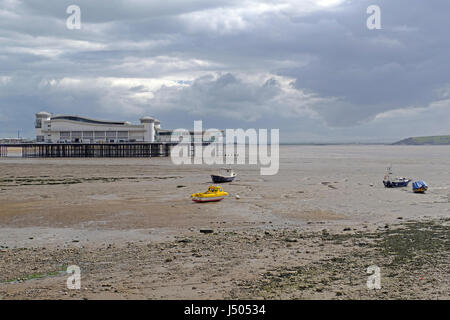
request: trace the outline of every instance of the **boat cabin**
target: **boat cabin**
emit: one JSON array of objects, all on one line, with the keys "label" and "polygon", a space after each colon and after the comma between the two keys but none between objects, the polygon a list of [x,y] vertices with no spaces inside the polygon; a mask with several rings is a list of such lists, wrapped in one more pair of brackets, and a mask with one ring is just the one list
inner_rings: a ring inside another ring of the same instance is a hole
[{"label": "boat cabin", "polygon": [[223,192],[223,191],[222,187],[210,186],[208,190],[210,192],[215,193],[219,192]]}]

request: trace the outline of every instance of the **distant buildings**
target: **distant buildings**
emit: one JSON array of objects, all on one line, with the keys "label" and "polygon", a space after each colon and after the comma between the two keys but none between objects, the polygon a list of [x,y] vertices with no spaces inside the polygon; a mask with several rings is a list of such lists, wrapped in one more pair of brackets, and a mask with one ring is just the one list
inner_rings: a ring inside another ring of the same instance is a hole
[{"label": "distant buildings", "polygon": [[27,143],[32,142],[31,140],[23,138],[0,138],[0,144],[14,144]]},{"label": "distant buildings", "polygon": [[154,142],[158,141],[158,135],[160,131],[160,121],[151,117],[144,117],[140,119],[140,124],[134,124],[124,121],[107,121],[92,119],[85,117],[69,115],[52,115],[47,112],[38,112],[36,116],[35,126],[36,130],[36,141],[50,143],[103,143],[126,142]]}]

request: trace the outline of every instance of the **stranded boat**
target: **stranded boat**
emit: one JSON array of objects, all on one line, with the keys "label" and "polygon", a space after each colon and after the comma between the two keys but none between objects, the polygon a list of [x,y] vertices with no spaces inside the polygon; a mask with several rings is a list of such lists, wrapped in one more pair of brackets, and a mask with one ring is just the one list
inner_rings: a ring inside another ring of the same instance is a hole
[{"label": "stranded boat", "polygon": [[230,168],[221,168],[219,173],[216,175],[211,175],[212,181],[215,183],[232,182],[236,176],[236,173]]},{"label": "stranded boat", "polygon": [[195,193],[191,195],[192,200],[195,202],[214,202],[223,200],[225,196],[228,196],[228,193],[223,191],[222,187],[218,186],[210,186],[206,192],[200,193]]},{"label": "stranded boat", "polygon": [[409,179],[402,177],[393,178],[392,175],[392,171],[391,167],[387,167],[387,172],[384,177],[383,182],[383,183],[386,188],[390,188],[407,187],[411,179]]},{"label": "stranded boat", "polygon": [[428,187],[426,183],[423,181],[417,181],[413,183],[412,188],[414,193],[425,193],[426,190],[427,192]]}]

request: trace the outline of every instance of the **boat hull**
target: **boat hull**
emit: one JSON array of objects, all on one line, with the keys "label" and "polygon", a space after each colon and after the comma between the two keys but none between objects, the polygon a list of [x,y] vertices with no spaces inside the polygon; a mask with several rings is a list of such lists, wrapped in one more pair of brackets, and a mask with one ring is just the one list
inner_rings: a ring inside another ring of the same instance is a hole
[{"label": "boat hull", "polygon": [[199,203],[208,202],[215,202],[223,200],[224,198],[223,196],[220,196],[216,197],[194,197],[193,196],[192,201]]},{"label": "boat hull", "polygon": [[406,180],[408,181],[383,181],[384,186],[387,188],[392,188],[407,187],[410,181],[411,180]]},{"label": "boat hull", "polygon": [[214,183],[218,183],[231,182],[234,180],[235,176],[230,177],[226,177],[217,175],[211,175],[212,180]]}]

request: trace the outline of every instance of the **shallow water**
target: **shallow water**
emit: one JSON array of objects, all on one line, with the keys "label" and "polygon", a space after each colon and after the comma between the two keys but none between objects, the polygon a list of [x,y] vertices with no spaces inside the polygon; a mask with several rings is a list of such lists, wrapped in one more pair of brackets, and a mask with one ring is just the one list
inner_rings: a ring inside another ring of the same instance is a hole
[{"label": "shallow water", "polygon": [[[171,235],[193,228],[203,227],[240,228],[250,226],[293,226],[307,229],[315,226],[338,227],[363,224],[372,226],[427,217],[448,217],[450,213],[450,146],[429,146],[335,145],[331,146],[280,146],[280,171],[274,176],[261,176],[258,165],[232,165],[238,175],[235,181],[223,186],[231,196],[217,204],[195,204],[188,198],[191,193],[203,191],[211,184],[209,175],[224,165],[174,165],[170,158],[96,159],[38,159],[2,158],[0,178],[4,181],[22,177],[22,182],[2,182],[0,189],[0,226],[0,242],[16,245],[34,243],[27,238],[46,239],[44,233],[55,232],[63,241],[70,241],[79,232],[81,237],[96,239],[95,232],[101,230],[102,240],[128,237],[127,230],[161,230],[161,234]],[[426,181],[430,187],[426,194],[413,194],[410,184],[407,188],[385,189],[382,182],[387,166],[392,166],[395,175]],[[64,179],[77,183],[63,185]],[[140,238],[140,233],[130,238]]]}]

